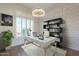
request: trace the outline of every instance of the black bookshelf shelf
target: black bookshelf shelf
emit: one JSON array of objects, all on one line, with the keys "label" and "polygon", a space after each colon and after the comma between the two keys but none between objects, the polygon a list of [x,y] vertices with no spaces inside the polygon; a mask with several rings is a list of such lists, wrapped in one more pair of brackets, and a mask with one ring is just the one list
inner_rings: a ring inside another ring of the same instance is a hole
[{"label": "black bookshelf shelf", "polygon": [[56,37],[60,39],[60,42],[57,44],[60,45],[59,43],[62,43],[63,38],[61,34],[62,34],[63,30],[63,27],[61,26],[63,23],[63,19],[61,18],[57,18],[55,19],[48,20],[43,22],[47,24],[45,24],[43,25],[43,29],[47,29],[49,31],[49,35],[53,37]]}]

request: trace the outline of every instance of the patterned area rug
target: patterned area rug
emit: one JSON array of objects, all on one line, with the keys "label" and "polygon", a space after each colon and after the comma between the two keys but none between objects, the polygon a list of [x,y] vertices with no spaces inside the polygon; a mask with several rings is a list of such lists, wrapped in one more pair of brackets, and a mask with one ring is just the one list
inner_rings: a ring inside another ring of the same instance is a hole
[{"label": "patterned area rug", "polygon": [[[43,49],[32,44],[30,44],[22,46],[23,50],[30,56],[44,56],[44,49]],[[47,50],[46,52],[46,56],[54,56],[52,55],[57,56],[65,56],[66,55],[66,51],[62,49],[58,48],[54,49],[56,48],[54,46],[50,46]]]}]

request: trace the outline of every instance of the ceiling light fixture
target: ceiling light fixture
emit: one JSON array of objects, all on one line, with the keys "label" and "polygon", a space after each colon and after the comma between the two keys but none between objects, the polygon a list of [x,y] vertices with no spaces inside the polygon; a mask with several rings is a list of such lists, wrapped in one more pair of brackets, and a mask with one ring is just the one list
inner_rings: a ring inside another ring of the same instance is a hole
[{"label": "ceiling light fixture", "polygon": [[41,17],[45,16],[45,11],[43,9],[39,8],[38,9],[34,9],[32,12],[32,15],[35,17]]}]

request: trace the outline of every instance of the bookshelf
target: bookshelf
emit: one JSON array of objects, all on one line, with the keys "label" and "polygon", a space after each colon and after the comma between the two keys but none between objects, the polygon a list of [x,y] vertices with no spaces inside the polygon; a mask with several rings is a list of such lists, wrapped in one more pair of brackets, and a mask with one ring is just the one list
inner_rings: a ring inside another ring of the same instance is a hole
[{"label": "bookshelf", "polygon": [[60,42],[57,43],[57,46],[61,46],[63,38],[62,34],[63,36],[63,19],[61,18],[57,18],[55,19],[44,21],[43,29],[45,29],[49,31],[49,35],[53,37],[56,37],[60,39]]}]

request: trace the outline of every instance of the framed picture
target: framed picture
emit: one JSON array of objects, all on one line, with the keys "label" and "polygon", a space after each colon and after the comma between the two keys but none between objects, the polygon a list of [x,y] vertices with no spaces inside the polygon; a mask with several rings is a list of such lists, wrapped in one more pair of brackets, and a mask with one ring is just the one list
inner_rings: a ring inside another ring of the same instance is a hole
[{"label": "framed picture", "polygon": [[1,14],[1,26],[13,26],[13,16],[5,14]]}]

